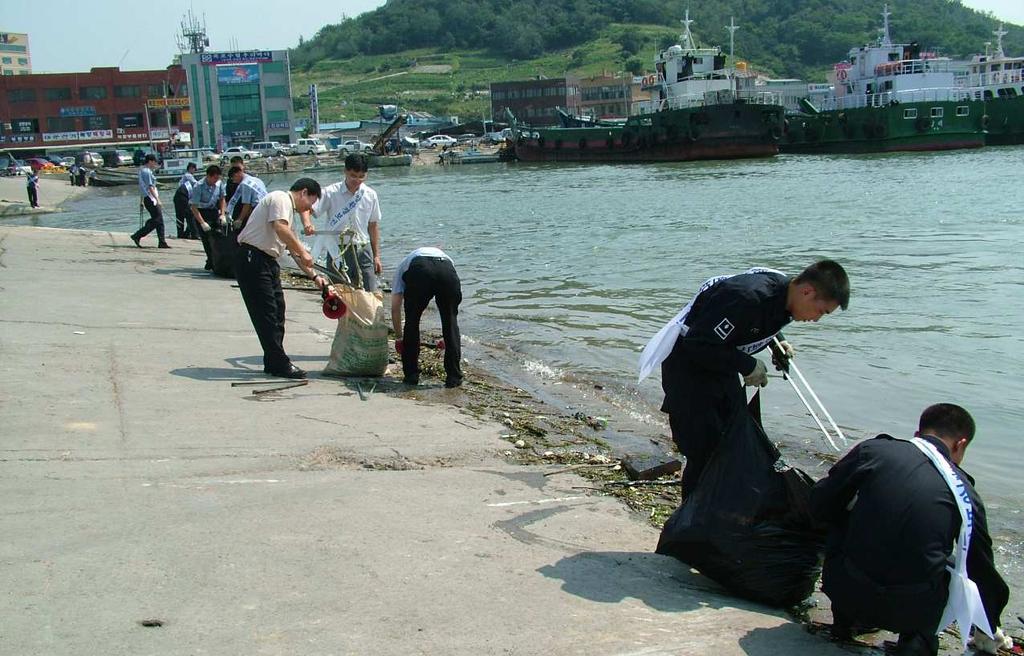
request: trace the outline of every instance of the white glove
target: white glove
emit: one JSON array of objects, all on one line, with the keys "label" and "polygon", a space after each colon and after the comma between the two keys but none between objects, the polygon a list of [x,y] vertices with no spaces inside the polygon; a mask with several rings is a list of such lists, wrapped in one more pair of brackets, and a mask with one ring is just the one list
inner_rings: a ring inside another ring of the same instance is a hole
[{"label": "white glove", "polygon": [[978,629],[975,629],[970,645],[976,652],[991,654],[997,654],[999,649],[1012,650],[1014,645],[1011,637],[1005,635],[1000,628],[996,628],[994,634],[991,638]]},{"label": "white glove", "polygon": [[795,354],[795,349],[787,340],[782,340],[779,345],[781,346],[784,355],[788,358],[792,358]]},{"label": "white glove", "polygon": [[767,385],[768,381],[767,369],[764,363],[760,360],[756,360],[756,364],[755,367],[751,373],[743,377],[745,387],[746,386],[754,386],[763,387]]},{"label": "white glove", "polygon": [[211,231],[213,229],[212,228],[208,222],[203,224],[201,227],[202,231],[207,233]]}]

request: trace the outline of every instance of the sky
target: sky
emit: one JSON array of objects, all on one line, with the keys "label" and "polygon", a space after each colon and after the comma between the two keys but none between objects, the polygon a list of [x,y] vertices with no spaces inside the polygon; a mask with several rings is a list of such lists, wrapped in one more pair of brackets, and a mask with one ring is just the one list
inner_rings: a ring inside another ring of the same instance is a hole
[{"label": "sky", "polygon": [[[188,2],[139,2],[135,0],[100,0],[92,2],[77,0],[49,0],[42,3],[4,1],[0,17],[0,31],[28,32],[34,72],[67,72],[84,71],[96,66],[119,66],[124,70],[163,69],[177,52],[175,37],[184,14],[190,7]],[[300,36],[310,39],[323,25],[339,22],[344,14],[351,17],[383,5],[383,0],[304,0],[300,3],[262,0],[222,0],[214,3],[193,3],[191,7],[198,16],[205,16],[211,50],[282,49],[295,46]],[[964,4],[975,9],[992,12],[997,19],[1024,26],[1024,0],[964,0]]]}]

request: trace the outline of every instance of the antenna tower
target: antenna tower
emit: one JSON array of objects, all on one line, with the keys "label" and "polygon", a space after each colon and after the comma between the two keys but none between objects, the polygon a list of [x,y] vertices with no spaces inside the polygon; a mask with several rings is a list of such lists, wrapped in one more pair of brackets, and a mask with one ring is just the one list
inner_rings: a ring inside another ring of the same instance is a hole
[{"label": "antenna tower", "polygon": [[190,8],[187,13],[183,16],[180,26],[180,32],[176,36],[177,45],[181,53],[203,53],[210,44],[206,31],[205,14],[201,19],[193,14]]}]

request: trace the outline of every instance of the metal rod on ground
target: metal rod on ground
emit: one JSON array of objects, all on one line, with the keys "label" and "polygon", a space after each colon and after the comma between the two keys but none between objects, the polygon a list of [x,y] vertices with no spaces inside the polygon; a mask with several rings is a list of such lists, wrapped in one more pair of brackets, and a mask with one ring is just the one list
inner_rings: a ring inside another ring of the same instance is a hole
[{"label": "metal rod on ground", "polygon": [[275,392],[307,385],[309,384],[309,380],[301,380],[268,389],[256,390],[252,391],[252,395],[260,395]]},{"label": "metal rod on ground", "polygon": [[[837,445],[816,412],[791,376],[785,374],[783,377],[789,382],[799,398],[819,428],[822,432],[831,448],[838,452],[842,451]],[[821,410],[826,416],[845,446],[846,442],[845,437],[836,425],[816,394],[812,390],[804,377],[800,374],[800,380],[814,399]],[[780,352],[784,352],[780,342],[777,337],[773,337],[773,342]],[[790,358],[788,365],[793,371],[799,373],[791,359]]]},{"label": "metal rod on ground", "polygon": [[[790,359],[789,366],[798,377],[829,422],[831,426],[842,442],[844,447],[847,445],[847,440],[835,421],[797,366]],[[773,337],[775,344],[781,349],[781,345],[777,337]]]},{"label": "metal rod on ground", "polygon": [[[247,386],[291,384],[299,381],[295,381],[290,379],[283,378],[281,379],[274,379],[253,381],[232,382],[230,387]],[[305,383],[309,383],[308,379]]]}]

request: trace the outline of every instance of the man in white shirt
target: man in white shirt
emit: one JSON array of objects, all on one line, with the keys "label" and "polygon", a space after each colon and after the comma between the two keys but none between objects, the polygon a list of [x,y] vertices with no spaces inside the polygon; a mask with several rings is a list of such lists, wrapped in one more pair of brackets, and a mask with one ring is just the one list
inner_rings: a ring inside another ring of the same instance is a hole
[{"label": "man in white shirt", "polygon": [[170,248],[165,239],[165,230],[161,204],[157,188],[157,183],[154,172],[160,166],[155,155],[149,154],[144,157],[144,164],[139,170],[138,182],[140,191],[141,202],[149,213],[150,218],[143,227],[131,235],[132,241],[141,248],[140,240],[151,232],[156,231],[158,238],[158,248]]},{"label": "man in white shirt", "polygon": [[308,218],[308,212],[321,195],[320,183],[308,178],[301,178],[292,185],[289,191],[275,191],[268,194],[257,204],[237,239],[239,247],[235,260],[235,274],[240,291],[264,352],[264,372],[279,377],[299,379],[306,377],[306,373],[292,364],[283,347],[285,328],[285,302],[280,280],[280,271],[277,258],[287,249],[299,267],[321,288],[326,282],[314,272],[312,258],[291,228],[293,213],[302,215],[306,233],[311,235],[313,227]]},{"label": "man in white shirt", "polygon": [[[405,383],[415,385],[419,382],[420,319],[430,300],[434,297],[440,316],[445,347],[444,364],[446,379],[445,386],[451,388],[461,386],[463,379],[461,368],[461,339],[458,323],[458,307],[462,300],[461,283],[450,257],[440,249],[431,247],[421,247],[408,254],[398,266],[392,283],[392,318],[396,339],[396,348],[401,356]],[[404,330],[402,324],[403,307],[406,315]]]},{"label": "man in white shirt", "polygon": [[323,195],[312,211],[319,218],[321,231],[336,232],[340,235],[343,262],[353,284],[371,292],[378,290],[377,275],[382,273],[379,226],[381,215],[377,193],[365,183],[368,167],[368,158],[362,154],[349,154],[345,161],[345,180],[323,188]]}]

